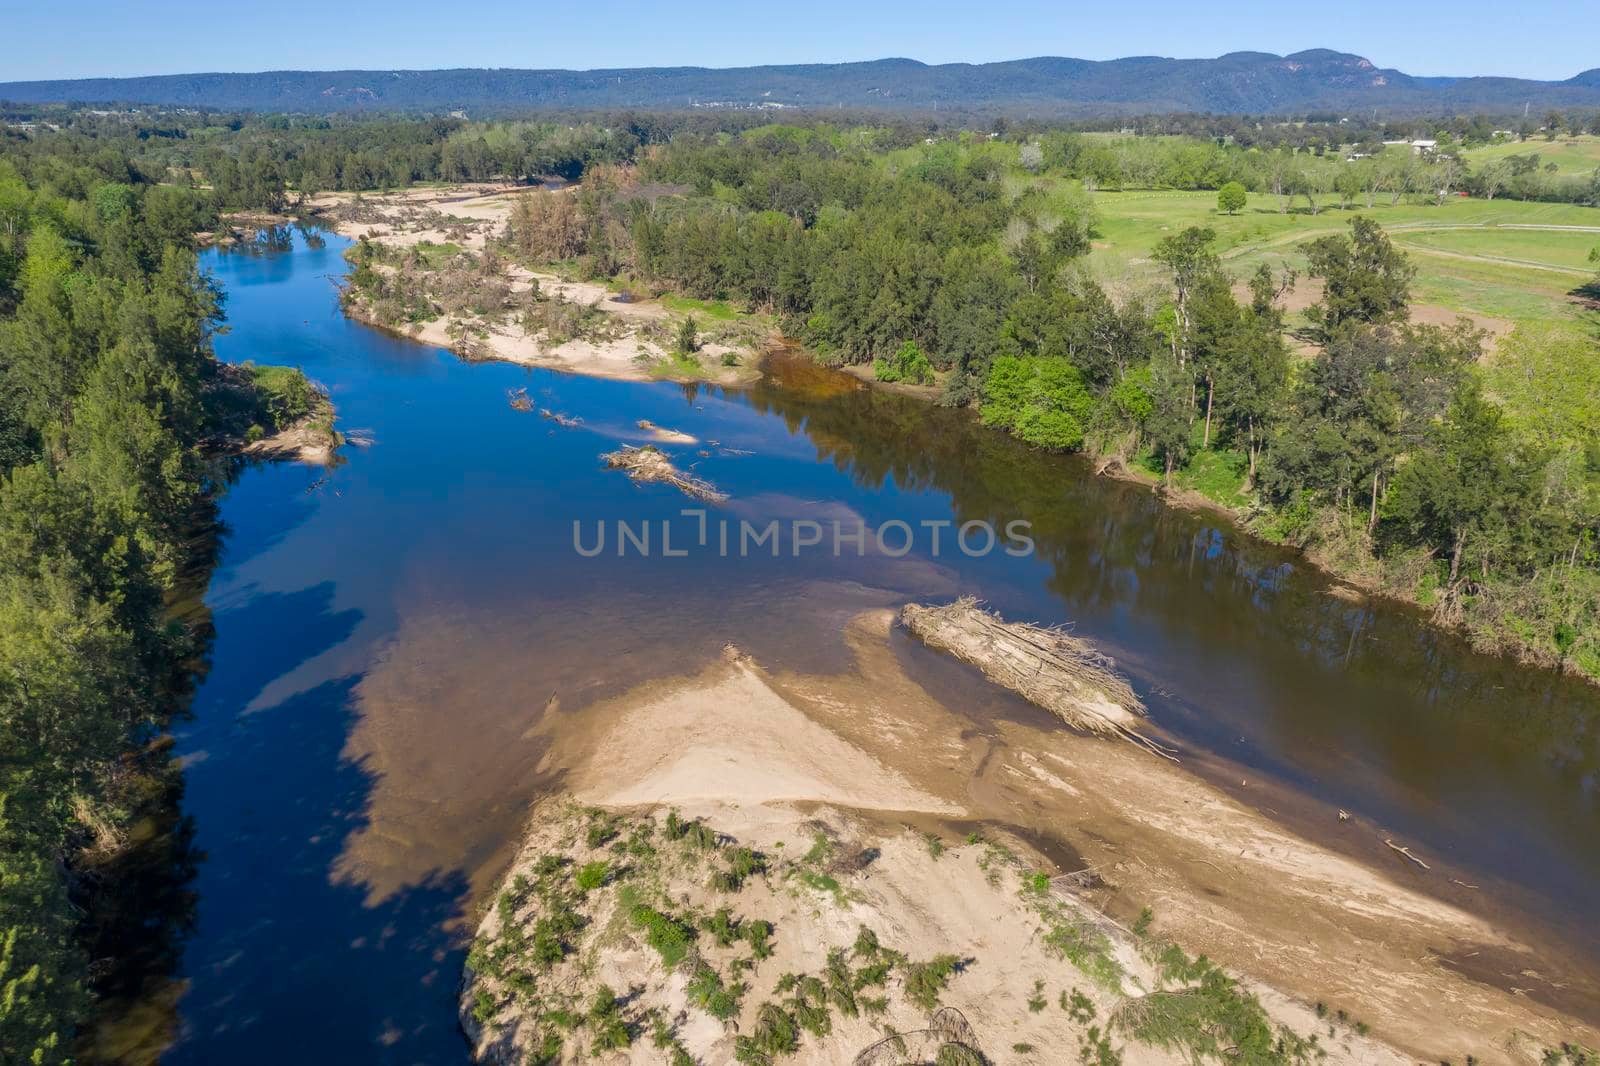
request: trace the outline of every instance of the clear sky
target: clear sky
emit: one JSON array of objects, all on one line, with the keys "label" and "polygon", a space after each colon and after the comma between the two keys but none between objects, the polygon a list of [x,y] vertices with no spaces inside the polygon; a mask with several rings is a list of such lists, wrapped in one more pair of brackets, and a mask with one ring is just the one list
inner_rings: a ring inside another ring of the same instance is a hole
[{"label": "clear sky", "polygon": [[461,0],[420,4],[397,0],[174,0],[162,4],[122,0],[0,0],[0,81],[185,72],[357,68],[715,66],[844,61],[903,56],[930,62],[977,62],[1045,55],[1103,59],[1132,55],[1209,57],[1240,49],[1285,53],[1321,46],[1364,55],[1378,65],[1423,75],[1494,74],[1559,80],[1600,65],[1600,13],[1595,0],[1353,0],[1307,5],[1261,0],[1135,0],[1123,4],[1074,0],[974,0],[961,4],[899,0],[684,0],[655,4],[591,0]]}]

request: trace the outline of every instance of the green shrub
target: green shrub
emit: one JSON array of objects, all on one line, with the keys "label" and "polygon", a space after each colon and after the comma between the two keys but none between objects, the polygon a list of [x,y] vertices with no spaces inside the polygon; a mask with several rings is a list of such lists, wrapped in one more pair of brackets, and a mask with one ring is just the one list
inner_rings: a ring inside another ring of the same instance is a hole
[{"label": "green shrub", "polygon": [[1085,430],[1097,405],[1079,370],[1063,358],[1002,356],[995,357],[984,383],[979,415],[985,424],[1008,429],[1025,441],[1054,450],[1074,450],[1083,446]]},{"label": "green shrub", "polygon": [[612,869],[608,861],[600,860],[586,864],[580,868],[576,876],[575,883],[580,891],[587,892],[603,887],[611,879]]},{"label": "green shrub", "polygon": [[735,1042],[735,1056],[737,1061],[748,1066],[770,1063],[773,1058],[795,1053],[799,1046],[799,1033],[794,1019],[782,1007],[768,1001],[759,1010],[755,1024],[749,1036],[740,1036]]},{"label": "green shrub", "polygon": [[713,915],[701,921],[701,930],[711,934],[719,946],[728,947],[741,937],[741,923],[727,907],[718,909]]},{"label": "green shrub", "polygon": [[592,1035],[592,1046],[594,1050],[604,1052],[628,1047],[632,1041],[632,1033],[621,1013],[620,1007],[613,992],[608,986],[602,985],[595,992],[587,1018]]},{"label": "green shrub", "polygon": [[932,365],[915,341],[905,341],[895,354],[886,358],[875,359],[873,363],[874,374],[877,380],[885,382],[902,382],[921,385],[932,385],[935,379]]},{"label": "green shrub", "polygon": [[284,430],[310,413],[321,396],[301,369],[284,366],[250,366],[251,378],[257,393],[259,405],[275,429]]},{"label": "green shrub", "polygon": [[947,986],[951,977],[960,970],[960,960],[956,955],[942,954],[926,962],[910,963],[905,966],[905,994],[913,1004],[930,1011],[937,1008],[940,995]]},{"label": "green shrub", "polygon": [[700,350],[700,344],[696,319],[691,315],[685,318],[679,323],[674,340],[674,353],[681,357],[689,357]]},{"label": "green shrub", "polygon": [[720,974],[711,966],[703,964],[697,968],[688,985],[687,992],[689,999],[717,1019],[725,1021],[737,1015],[742,998],[747,989],[743,983],[725,984]]},{"label": "green shrub", "polygon": [[678,965],[686,956],[694,937],[694,930],[682,922],[647,905],[639,904],[633,908],[630,917],[633,924],[645,930],[647,942],[660,956],[665,966],[670,969]]},{"label": "green shrub", "polygon": [[751,949],[752,955],[757,960],[769,958],[774,951],[769,941],[775,928],[771,923],[763,920],[752,920],[741,923],[741,933]]},{"label": "green shrub", "polygon": [[748,847],[740,847],[727,852],[728,869],[715,872],[711,880],[711,887],[718,892],[737,892],[742,888],[745,881],[749,877],[766,870],[766,864],[763,856]]}]

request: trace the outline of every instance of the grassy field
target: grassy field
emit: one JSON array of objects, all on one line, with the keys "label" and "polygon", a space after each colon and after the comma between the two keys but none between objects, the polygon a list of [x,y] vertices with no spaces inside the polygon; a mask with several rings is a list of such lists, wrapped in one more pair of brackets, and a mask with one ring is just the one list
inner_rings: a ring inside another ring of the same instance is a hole
[{"label": "grassy field", "polygon": [[1465,152],[1464,156],[1476,170],[1487,162],[1515,155],[1539,155],[1542,165],[1554,163],[1561,174],[1586,174],[1600,168],[1600,136],[1586,135],[1574,138],[1559,137],[1553,141],[1545,141],[1542,136],[1533,137],[1524,142],[1514,141],[1475,148]]},{"label": "grassy field", "polygon": [[722,321],[732,321],[739,317],[739,312],[732,304],[725,300],[705,300],[668,294],[662,297],[660,302],[670,310],[685,314],[693,315],[705,320]]},{"label": "grassy field", "polygon": [[[1157,284],[1162,272],[1148,257],[1159,239],[1192,225],[1209,226],[1218,233],[1217,246],[1229,271],[1243,277],[1264,261],[1276,268],[1304,266],[1299,244],[1317,237],[1344,231],[1354,213],[1376,219],[1415,259],[1418,269],[1417,300],[1443,309],[1518,322],[1581,314],[1579,303],[1569,296],[1595,274],[1587,259],[1590,249],[1600,245],[1600,210],[1583,206],[1449,198],[1443,205],[1380,202],[1372,209],[1345,210],[1333,205],[1312,216],[1301,199],[1292,212],[1280,213],[1276,199],[1254,194],[1245,210],[1231,217],[1217,212],[1215,192],[1136,191],[1094,193],[1093,201],[1100,222],[1090,267],[1104,281],[1128,285]],[[1062,190],[1064,200],[1076,194]],[[1578,227],[1573,229],[1519,227]]]}]

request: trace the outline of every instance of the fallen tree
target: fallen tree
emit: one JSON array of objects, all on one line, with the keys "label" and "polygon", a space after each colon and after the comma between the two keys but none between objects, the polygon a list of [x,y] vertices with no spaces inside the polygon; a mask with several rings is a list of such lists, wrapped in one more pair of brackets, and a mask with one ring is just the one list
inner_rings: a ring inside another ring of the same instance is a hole
[{"label": "fallen tree", "polygon": [[666,455],[652,445],[628,446],[601,456],[608,467],[625,470],[634,482],[660,482],[674,486],[690,497],[716,503],[724,502],[728,497],[705,480],[685,473],[676,468]]},{"label": "fallen tree", "polygon": [[1115,672],[1115,663],[1088,643],[1058,629],[1006,621],[982,607],[974,597],[964,597],[944,606],[909,604],[902,608],[899,621],[926,644],[979,668],[987,678],[1048,711],[1075,728],[1102,735],[1118,735],[1166,758],[1174,758],[1169,750],[1136,732],[1145,711],[1143,702],[1126,681]]}]

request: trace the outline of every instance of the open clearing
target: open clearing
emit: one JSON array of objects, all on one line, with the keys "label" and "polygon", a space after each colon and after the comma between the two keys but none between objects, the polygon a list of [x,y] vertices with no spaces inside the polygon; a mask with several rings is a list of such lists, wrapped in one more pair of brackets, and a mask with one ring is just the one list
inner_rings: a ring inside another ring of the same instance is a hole
[{"label": "open clearing", "polygon": [[1475,169],[1481,168],[1484,163],[1513,156],[1538,155],[1542,167],[1553,163],[1562,174],[1583,174],[1600,168],[1600,137],[1587,135],[1574,138],[1560,137],[1550,142],[1540,137],[1522,141],[1510,141],[1467,150],[1463,155]]},{"label": "open clearing", "polygon": [[1425,320],[1447,319],[1451,312],[1516,322],[1549,320],[1553,313],[1583,314],[1582,305],[1571,297],[1594,273],[1587,259],[1590,249],[1600,246],[1600,211],[1585,206],[1450,198],[1443,205],[1380,202],[1370,209],[1329,207],[1312,216],[1301,197],[1289,213],[1279,212],[1277,199],[1253,193],[1248,208],[1234,216],[1218,213],[1215,193],[1163,191],[1099,192],[1092,195],[1099,222],[1089,265],[1096,278],[1125,287],[1154,289],[1163,283],[1162,269],[1149,258],[1158,241],[1189,226],[1208,226],[1218,233],[1216,246],[1229,270],[1242,278],[1264,262],[1276,269],[1305,267],[1299,244],[1344,230],[1357,213],[1376,219],[1413,258],[1418,269],[1415,290]]}]

